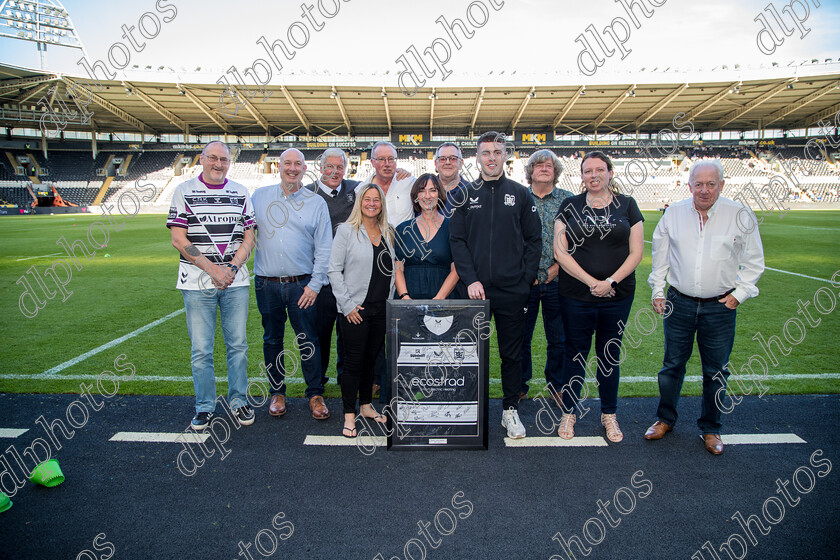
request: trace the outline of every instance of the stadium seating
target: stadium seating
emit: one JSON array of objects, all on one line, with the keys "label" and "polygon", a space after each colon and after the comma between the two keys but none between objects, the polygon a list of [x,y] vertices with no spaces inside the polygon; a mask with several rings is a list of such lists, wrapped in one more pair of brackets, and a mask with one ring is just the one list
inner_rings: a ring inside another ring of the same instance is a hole
[{"label": "stadium seating", "polygon": [[[657,207],[686,197],[687,166],[693,159],[706,157],[719,158],[725,170],[727,183],[724,195],[735,196],[749,181],[758,186],[766,185],[774,175],[790,187],[790,200],[806,203],[840,202],[840,165],[822,159],[806,160],[802,148],[774,147],[767,149],[752,149],[742,146],[692,146],[680,147],[673,161],[667,158],[649,160],[636,148],[602,149],[614,160],[617,180],[642,205]],[[94,160],[87,149],[51,149],[48,159],[35,150],[9,150],[14,156],[26,154],[34,158],[42,170],[41,180],[54,186],[65,200],[84,207],[93,203],[107,175],[115,175],[102,201],[111,204],[123,193],[140,185],[155,187],[155,199],[144,205],[146,210],[166,211],[176,184],[200,174],[201,166],[188,164],[196,160],[197,151],[160,150],[134,151],[101,151]],[[261,186],[278,183],[280,179],[278,173],[266,173],[259,163],[266,157],[277,158],[281,152],[234,148],[233,161],[228,176],[253,191]],[[0,200],[27,207],[32,200],[25,188],[28,177],[14,174],[9,162],[4,157],[0,162]],[[554,152],[560,157],[564,169],[557,186],[575,193],[580,192],[580,160],[585,150],[577,148],[555,148]],[[399,166],[416,176],[435,172],[434,161],[430,160],[426,149],[399,150]],[[527,185],[524,168],[528,157],[539,148],[529,146],[518,148],[518,156],[506,162],[506,170],[510,178]],[[358,180],[365,179],[373,173],[371,162],[367,159],[351,165],[347,176]],[[626,173],[628,163],[634,160],[642,163],[633,167],[636,183],[640,166],[647,172],[642,184],[633,185]],[[464,163],[474,178],[477,174],[475,149],[464,150]],[[317,172],[317,159],[322,150],[305,149],[304,153],[309,171]],[[123,176],[112,158],[121,158],[129,163]],[[182,160],[189,162],[176,175],[176,169]],[[351,154],[359,154],[361,150],[350,150]]]}]

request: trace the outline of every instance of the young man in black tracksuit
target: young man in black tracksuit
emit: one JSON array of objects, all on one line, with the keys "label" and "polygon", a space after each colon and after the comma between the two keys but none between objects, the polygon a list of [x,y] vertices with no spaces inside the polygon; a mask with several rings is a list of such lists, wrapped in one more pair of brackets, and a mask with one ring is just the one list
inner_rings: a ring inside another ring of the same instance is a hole
[{"label": "young man in black tracksuit", "polygon": [[456,208],[450,221],[450,244],[456,270],[466,286],[470,299],[488,299],[495,322],[501,361],[501,373],[503,393],[503,414],[502,423],[511,438],[525,438],[525,431],[517,412],[521,373],[521,349],[530,287],[536,279],[541,251],[541,224],[532,198],[524,186],[507,178],[503,170],[506,152],[505,140],[497,132],[487,132],[479,138],[477,148],[481,177],[469,185],[466,203]]}]

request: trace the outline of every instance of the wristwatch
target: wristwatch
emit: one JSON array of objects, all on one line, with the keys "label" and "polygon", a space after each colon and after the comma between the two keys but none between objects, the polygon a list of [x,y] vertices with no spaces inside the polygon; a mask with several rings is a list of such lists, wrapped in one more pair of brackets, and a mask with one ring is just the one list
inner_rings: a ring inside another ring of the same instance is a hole
[{"label": "wristwatch", "polygon": [[232,269],[235,275],[237,274],[239,269],[238,266],[237,266],[231,262],[227,263],[225,265]]},{"label": "wristwatch", "polygon": [[616,288],[618,283],[611,277],[607,277],[605,280],[609,282],[612,288]]},{"label": "wristwatch", "polygon": [[399,299],[403,299],[407,296],[409,296],[409,294],[408,292],[404,292],[404,293],[398,295]]}]

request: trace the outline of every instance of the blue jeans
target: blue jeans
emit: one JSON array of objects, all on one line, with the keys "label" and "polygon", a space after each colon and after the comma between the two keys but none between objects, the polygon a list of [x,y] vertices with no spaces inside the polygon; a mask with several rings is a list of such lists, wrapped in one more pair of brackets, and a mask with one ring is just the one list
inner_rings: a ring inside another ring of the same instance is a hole
[{"label": "blue jeans", "polygon": [[678,294],[669,288],[667,298],[671,311],[664,321],[665,348],[662,368],[658,375],[658,379],[661,398],[657,411],[657,417],[670,426],[674,425],[678,417],[676,410],[686,370],[686,364],[692,353],[695,336],[700,354],[703,380],[703,393],[701,415],[697,424],[703,434],[719,434],[721,426],[720,420],[721,414],[715,400],[717,392],[722,391],[717,399],[723,400],[729,372],[726,368],[734,342],[736,319],[736,312],[719,302],[700,303]]},{"label": "blue jeans", "polygon": [[[617,398],[620,373],[619,364],[623,361],[621,349],[622,331],[618,324],[619,320],[626,325],[634,297],[634,295],[616,301],[605,297],[603,302],[586,302],[560,296],[560,309],[565,332],[566,343],[561,388],[564,412],[574,413],[579,399],[588,368],[583,368],[588,361],[593,332],[595,337],[597,367],[595,374],[603,414],[615,414],[617,409]],[[586,412],[582,409],[581,416]]]},{"label": "blue jeans", "polygon": [[221,325],[226,348],[226,353],[228,384],[228,401],[230,408],[234,410],[247,404],[247,350],[246,327],[249,304],[249,289],[246,285],[214,291],[213,295],[206,291],[194,290],[182,290],[188,330],[191,341],[191,363],[196,399],[196,412],[214,412],[216,396],[215,374],[213,359],[217,311],[217,306],[221,314]]},{"label": "blue jeans", "polygon": [[531,287],[525,322],[525,333],[522,348],[522,366],[521,391],[527,394],[529,389],[528,383],[532,377],[532,360],[531,343],[537,320],[540,304],[542,302],[542,315],[547,347],[546,361],[544,371],[546,382],[552,386],[555,392],[562,387],[561,378],[564,353],[565,338],[560,310],[558,283],[555,281],[547,284],[543,283]]},{"label": "blue jeans", "polygon": [[271,387],[270,391],[272,395],[286,393],[285,377],[286,373],[285,358],[287,354],[295,363],[295,369],[288,374],[294,374],[298,367],[297,356],[291,351],[284,350],[285,325],[287,316],[297,337],[297,348],[300,354],[300,364],[307,387],[305,395],[308,399],[324,393],[324,387],[322,380],[320,357],[321,350],[317,332],[317,303],[305,309],[299,308],[297,304],[309,280],[308,275],[296,282],[284,283],[266,280],[261,277],[255,277],[255,287],[258,309],[262,317],[264,358]]}]

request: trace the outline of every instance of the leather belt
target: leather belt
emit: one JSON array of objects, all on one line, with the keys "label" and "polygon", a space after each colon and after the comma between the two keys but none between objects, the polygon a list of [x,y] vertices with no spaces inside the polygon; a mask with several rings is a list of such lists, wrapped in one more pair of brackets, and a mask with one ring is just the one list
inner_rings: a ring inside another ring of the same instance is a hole
[{"label": "leather belt", "polygon": [[706,303],[715,302],[725,297],[735,291],[734,287],[723,294],[718,296],[707,298],[700,298],[687,295],[682,293],[677,290],[672,286],[668,287],[679,295],[683,297],[699,303]]},{"label": "leather belt", "polygon": [[274,282],[287,283],[292,283],[302,281],[310,275],[300,275],[298,276],[270,277],[264,276],[258,276],[256,277],[266,281]]}]

